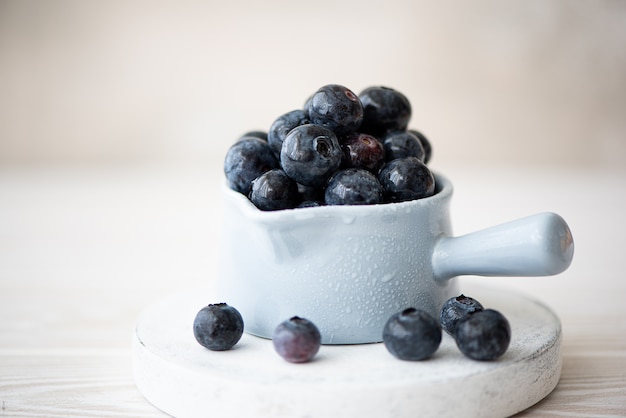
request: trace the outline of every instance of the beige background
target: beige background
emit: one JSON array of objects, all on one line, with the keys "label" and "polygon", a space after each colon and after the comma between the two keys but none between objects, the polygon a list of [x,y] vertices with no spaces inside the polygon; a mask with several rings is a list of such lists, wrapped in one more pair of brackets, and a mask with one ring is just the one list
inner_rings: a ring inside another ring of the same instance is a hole
[{"label": "beige background", "polygon": [[450,215],[456,236],[542,211],[555,211],[569,222],[576,244],[574,263],[564,274],[548,278],[462,278],[465,290],[476,284],[516,290],[540,300],[556,312],[563,322],[563,370],[557,390],[522,417],[623,416],[626,399],[626,327],[623,297],[626,292],[623,257],[619,254],[626,232],[626,65],[626,1],[507,1],[321,0],[129,1],[111,0],[0,0],[0,390],[1,416],[163,416],[137,391],[132,374],[130,335],[142,310],[157,300],[183,290],[213,285],[218,276],[221,223],[221,162],[228,146],[247,129],[267,129],[277,115],[302,105],[307,96],[324,83],[342,83],[357,91],[373,84],[386,84],[405,92],[415,108],[412,126],[426,132],[434,146],[433,164],[456,185]]},{"label": "beige background", "polygon": [[626,1],[461,1],[365,0],[300,2],[291,0],[247,1],[0,1],[0,163],[170,161],[220,163],[226,148],[242,132],[251,129],[267,129],[276,116],[301,105],[309,94],[325,83],[341,83],[357,91],[375,83],[396,87],[408,96],[414,108],[411,126],[424,131],[435,147],[434,164],[455,162],[585,165],[622,165],[626,160]]}]

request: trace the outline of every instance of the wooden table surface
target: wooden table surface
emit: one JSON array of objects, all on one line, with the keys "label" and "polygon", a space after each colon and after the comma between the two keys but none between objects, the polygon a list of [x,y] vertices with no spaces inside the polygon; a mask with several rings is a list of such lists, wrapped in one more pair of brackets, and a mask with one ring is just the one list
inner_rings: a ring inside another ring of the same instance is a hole
[{"label": "wooden table surface", "polygon": [[[220,231],[219,164],[204,166],[0,167],[0,417],[156,417],[164,415],[143,398],[133,383],[130,342],[135,322],[143,307],[173,292],[208,284],[215,278]],[[560,275],[546,278],[462,278],[468,283],[476,282],[525,292],[546,303],[560,317],[563,327],[563,371],[557,388],[541,402],[519,415],[525,417],[561,416],[568,417],[626,417],[626,285],[624,245],[626,234],[626,170],[586,169],[434,167],[451,178],[456,188],[451,211],[456,236],[541,211],[555,211],[564,217],[572,229],[576,250],[571,268]]]}]

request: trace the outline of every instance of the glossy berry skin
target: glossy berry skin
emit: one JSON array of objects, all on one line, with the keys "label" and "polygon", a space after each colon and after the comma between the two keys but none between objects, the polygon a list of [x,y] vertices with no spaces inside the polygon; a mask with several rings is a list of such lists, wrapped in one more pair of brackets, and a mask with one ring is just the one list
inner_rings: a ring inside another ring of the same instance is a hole
[{"label": "glossy berry skin", "polygon": [[327,127],[340,136],[357,131],[361,124],[363,119],[363,107],[357,95],[349,89],[343,86],[335,84],[330,84],[322,87],[307,100],[306,106],[309,117],[312,123]]},{"label": "glossy berry skin", "polygon": [[424,156],[423,161],[425,164],[429,163],[432,157],[432,146],[430,142],[426,136],[422,132],[412,129],[410,129],[407,131],[414,135],[419,139],[424,150]]},{"label": "glossy berry skin", "polygon": [[326,181],[340,167],[342,156],[341,147],[335,134],[329,129],[319,125],[309,124],[296,127],[290,131],[283,142],[280,156],[281,166],[288,176],[305,186],[318,187],[325,185]]},{"label": "glossy berry skin", "polygon": [[348,168],[337,172],[329,181],[325,191],[325,203],[328,205],[353,205],[376,204],[383,202],[383,187],[375,176],[367,170],[355,168]]},{"label": "glossy berry skin", "polygon": [[419,139],[412,133],[405,131],[390,131],[381,139],[382,141],[387,161],[389,161],[400,158],[411,157],[415,157],[424,162],[425,155],[425,151]]},{"label": "glossy berry skin", "polygon": [[505,353],[509,346],[511,339],[511,329],[508,320],[498,311],[491,309],[485,309],[471,313],[459,320],[454,334],[454,338],[458,347],[463,354],[471,359],[478,360],[488,361],[497,359]]},{"label": "glossy berry skin", "polygon": [[442,339],[442,332],[438,321],[425,311],[414,308],[409,308],[391,316],[385,325],[383,331],[383,341],[385,346],[390,353],[398,359],[415,361],[424,360],[432,356],[438,348]]},{"label": "glossy berry skin", "polygon": [[278,160],[271,150],[267,142],[257,137],[244,137],[232,145],[227,152],[224,162],[224,173],[230,188],[246,195],[248,195],[253,180],[263,173],[279,166]]},{"label": "glossy berry skin", "polygon": [[398,202],[419,199],[433,195],[435,190],[435,180],[433,174],[425,164],[415,157],[407,157],[393,160],[385,164],[379,173],[378,177],[385,191],[385,201],[390,202]]},{"label": "glossy berry skin", "polygon": [[310,122],[308,115],[306,112],[300,109],[296,109],[279,116],[272,124],[268,132],[268,136],[267,136],[270,147],[277,157],[280,155],[283,141],[289,132],[294,128],[301,125],[309,124]]},{"label": "glossy berry skin", "polygon": [[242,317],[238,311],[233,307],[225,303],[219,303],[217,304],[210,304],[199,311],[194,319],[193,328],[194,335],[197,341],[206,348],[213,351],[221,351],[228,350],[234,346],[240,339],[243,333],[244,325]]},{"label": "glossy berry skin", "polygon": [[342,166],[346,167],[363,168],[376,174],[385,162],[385,151],[381,142],[373,136],[363,133],[352,133],[345,137],[340,139],[340,142],[343,153]]},{"label": "glossy berry skin", "polygon": [[319,350],[321,343],[321,335],[318,329],[312,322],[307,319],[294,316],[278,325],[273,334],[272,340],[275,351],[283,358],[287,361],[293,363],[304,363],[312,360]]},{"label": "glossy berry skin", "polygon": [[379,137],[389,131],[401,131],[406,130],[410,119],[412,110],[409,100],[401,93],[391,88],[382,86],[372,86],[362,91],[359,95],[363,108],[364,115],[362,125],[360,131],[372,134]]},{"label": "glossy berry skin", "polygon": [[254,205],[261,210],[266,211],[270,211],[294,208],[299,202],[299,196],[297,183],[286,175],[282,169],[274,169],[264,173],[253,181],[249,198]]},{"label": "glossy berry skin", "polygon": [[442,329],[450,335],[454,335],[455,330],[459,320],[469,314],[484,309],[483,305],[475,299],[462,294],[459,296],[448,299],[443,305],[440,314],[440,322]]}]

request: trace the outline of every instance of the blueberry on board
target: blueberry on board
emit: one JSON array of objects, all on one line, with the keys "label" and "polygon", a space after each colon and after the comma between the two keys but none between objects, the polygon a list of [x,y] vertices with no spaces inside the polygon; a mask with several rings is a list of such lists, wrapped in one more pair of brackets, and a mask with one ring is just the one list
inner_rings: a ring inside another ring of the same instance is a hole
[{"label": "blueberry on board", "polygon": [[385,201],[390,202],[398,202],[419,199],[433,195],[435,190],[435,179],[431,171],[425,164],[415,157],[406,157],[393,160],[385,164],[378,175],[379,180],[384,189],[385,197]]},{"label": "blueberry on board", "polygon": [[364,168],[376,174],[385,162],[385,151],[382,143],[375,137],[371,135],[363,133],[352,133],[340,139],[340,143],[343,153],[342,166],[347,167]]},{"label": "blueberry on board", "polygon": [[425,155],[425,151],[420,140],[414,134],[407,131],[390,131],[381,138],[385,153],[386,160],[389,161],[400,158],[411,157],[415,157],[424,162]]},{"label": "blueberry on board", "polygon": [[358,95],[363,107],[363,120],[360,131],[379,136],[389,131],[399,131],[406,130],[411,117],[411,106],[409,100],[401,93],[392,88],[381,86],[373,86],[365,89]]},{"label": "blueberry on board", "polygon": [[210,304],[199,311],[194,319],[193,328],[194,335],[199,344],[212,351],[223,351],[232,348],[240,339],[243,333],[244,325],[242,317],[238,310],[231,306],[225,303],[218,303],[216,304]]},{"label": "blueberry on board", "polygon": [[270,147],[278,158],[280,155],[282,144],[288,133],[294,128],[298,126],[310,123],[310,121],[307,113],[300,109],[296,109],[282,115],[275,119],[268,132],[268,140]]},{"label": "blueberry on board", "polygon": [[299,196],[296,182],[290,178],[280,169],[274,169],[264,173],[253,180],[249,198],[254,205],[259,209],[265,211],[270,211],[294,208],[299,203]]},{"label": "blueberry on board", "polygon": [[339,171],[331,177],[325,190],[325,203],[328,205],[353,205],[376,204],[383,202],[383,187],[375,176],[367,170],[355,168],[350,168]]},{"label": "blueberry on board", "polygon": [[430,162],[432,155],[432,146],[430,142],[426,136],[421,132],[417,130],[413,129],[409,129],[408,131],[417,137],[420,141],[424,150],[424,156],[423,161],[426,165]]},{"label": "blueberry on board", "polygon": [[357,131],[361,124],[363,119],[363,108],[361,102],[356,94],[346,87],[338,84],[330,84],[321,87],[306,101],[307,111],[310,119],[312,123],[324,126],[332,130],[338,135],[343,135]]},{"label": "blueberry on board", "polygon": [[271,150],[267,142],[257,137],[245,137],[233,144],[229,149],[225,157],[224,164],[224,173],[230,188],[246,195],[248,195],[253,180],[263,173],[272,169],[280,167],[278,160]]},{"label": "blueberry on board", "polygon": [[459,320],[454,334],[454,338],[458,347],[463,354],[471,359],[488,361],[497,359],[505,353],[509,346],[511,339],[511,329],[508,320],[498,311],[491,309],[484,309],[469,314]]},{"label": "blueberry on board", "polygon": [[305,318],[294,316],[278,325],[273,334],[272,340],[275,351],[283,358],[287,361],[293,363],[303,363],[312,360],[319,350],[321,343],[321,335],[318,329],[313,322]]},{"label": "blueberry on board", "polygon": [[482,304],[475,299],[462,294],[458,296],[450,298],[443,304],[440,315],[440,321],[442,329],[452,336],[454,334],[457,324],[460,319],[471,313],[484,309]]},{"label": "blueberry on board", "polygon": [[442,332],[438,321],[425,311],[411,307],[406,309],[391,316],[386,323],[383,330],[383,342],[388,351],[395,357],[402,360],[409,360],[413,361],[424,360],[432,356],[438,348],[442,339]]},{"label": "blueberry on board", "polygon": [[329,129],[319,125],[311,124],[305,124],[292,129],[283,141],[280,157],[281,165],[286,174],[297,182],[305,186],[320,187],[324,185],[329,177],[338,169],[341,163],[342,151],[336,135]]}]

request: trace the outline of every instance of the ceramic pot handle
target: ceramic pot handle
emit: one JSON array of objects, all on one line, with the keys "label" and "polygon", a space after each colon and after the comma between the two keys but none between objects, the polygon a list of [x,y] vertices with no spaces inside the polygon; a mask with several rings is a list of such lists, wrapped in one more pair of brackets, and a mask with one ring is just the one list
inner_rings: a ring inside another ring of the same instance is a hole
[{"label": "ceramic pot handle", "polygon": [[499,276],[545,276],[557,274],[567,269],[571,263],[574,249],[572,234],[567,224],[559,215],[552,213],[541,213],[457,237],[443,237],[439,239],[434,249],[432,262],[435,279],[443,280],[460,275]]}]

